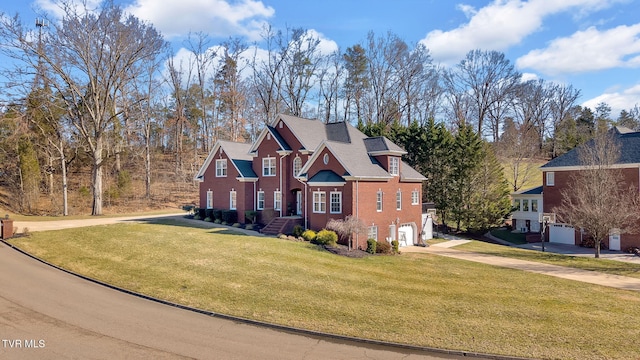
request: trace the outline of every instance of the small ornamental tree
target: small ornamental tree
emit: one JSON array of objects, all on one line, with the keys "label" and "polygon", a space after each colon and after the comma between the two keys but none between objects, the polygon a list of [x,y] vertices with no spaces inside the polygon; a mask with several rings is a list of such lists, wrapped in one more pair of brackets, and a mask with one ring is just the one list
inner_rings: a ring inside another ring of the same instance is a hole
[{"label": "small ornamental tree", "polygon": [[[347,239],[349,251],[352,249],[352,242],[353,234],[364,233],[366,234],[368,230],[367,226],[359,218],[349,215],[344,219],[332,219],[327,223],[326,228],[333,230],[337,233],[342,237]],[[355,244],[356,250],[359,246],[359,244]]]}]

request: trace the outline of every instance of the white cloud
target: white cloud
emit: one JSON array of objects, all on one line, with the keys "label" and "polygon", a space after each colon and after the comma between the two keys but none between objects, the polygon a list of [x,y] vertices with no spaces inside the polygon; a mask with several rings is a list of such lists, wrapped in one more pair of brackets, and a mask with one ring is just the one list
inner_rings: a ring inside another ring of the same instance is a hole
[{"label": "white cloud", "polygon": [[616,118],[623,109],[628,111],[637,105],[640,105],[640,84],[637,84],[620,92],[616,91],[608,92],[588,100],[581,105],[593,109],[595,109],[598,104],[605,103],[612,108],[611,117]]},{"label": "white cloud", "polygon": [[137,0],[134,4],[126,8],[127,11],[142,19],[149,21],[168,38],[183,36],[190,32],[202,32],[214,37],[244,36],[251,40],[258,40],[263,26],[268,18],[272,17],[275,13],[274,8],[264,5],[262,1],[245,0],[235,3],[225,0],[189,0],[173,1]]},{"label": "white cloud", "polygon": [[536,49],[519,58],[516,62],[518,68],[534,69],[550,75],[562,73],[575,73],[600,70],[617,67],[640,67],[640,23],[630,26],[623,25],[611,29],[600,31],[593,27],[575,33],[569,37],[554,39],[546,49]]},{"label": "white cloud", "polygon": [[522,82],[526,82],[530,80],[538,80],[539,78],[540,77],[536,74],[532,73],[522,73],[521,80]]},{"label": "white cloud", "polygon": [[550,15],[570,11],[581,14],[587,13],[607,7],[620,0],[528,0],[495,0],[490,4],[478,10],[468,5],[458,5],[457,8],[462,11],[471,20],[450,31],[436,30],[429,32],[421,42],[430,50],[434,60],[446,63],[453,63],[463,58],[465,54],[474,49],[493,50],[501,51],[519,43],[527,36],[539,30],[542,26],[544,18]]},{"label": "white cloud", "polygon": [[309,29],[311,30],[307,30],[306,35],[312,38],[318,39],[320,41],[317,48],[321,55],[328,55],[338,50],[339,48],[338,44],[333,40],[328,39],[322,34],[313,29]]},{"label": "white cloud", "polygon": [[[37,0],[33,3],[35,7],[42,10],[51,15],[56,19],[61,20],[65,14],[64,6],[58,1],[54,0]],[[76,9],[81,14],[84,10],[83,1],[79,0],[68,0],[68,5]],[[97,9],[104,0],[86,0],[86,9],[91,10]]]}]

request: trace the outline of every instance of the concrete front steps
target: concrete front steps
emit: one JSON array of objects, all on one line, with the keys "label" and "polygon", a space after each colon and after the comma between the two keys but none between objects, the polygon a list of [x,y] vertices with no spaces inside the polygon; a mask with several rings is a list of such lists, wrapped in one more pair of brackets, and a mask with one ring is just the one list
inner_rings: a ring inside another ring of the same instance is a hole
[{"label": "concrete front steps", "polygon": [[262,229],[260,231],[262,234],[269,235],[287,234],[291,233],[295,225],[303,225],[303,218],[296,216],[292,217],[276,217],[271,221]]}]

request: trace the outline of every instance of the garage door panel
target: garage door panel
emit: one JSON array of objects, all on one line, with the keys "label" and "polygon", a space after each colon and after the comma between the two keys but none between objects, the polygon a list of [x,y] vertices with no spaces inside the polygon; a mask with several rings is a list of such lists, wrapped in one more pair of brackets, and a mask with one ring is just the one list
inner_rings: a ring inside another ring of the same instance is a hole
[{"label": "garage door panel", "polygon": [[549,241],[553,243],[567,244],[571,245],[575,245],[575,230],[572,226],[564,224],[550,224],[549,227]]}]

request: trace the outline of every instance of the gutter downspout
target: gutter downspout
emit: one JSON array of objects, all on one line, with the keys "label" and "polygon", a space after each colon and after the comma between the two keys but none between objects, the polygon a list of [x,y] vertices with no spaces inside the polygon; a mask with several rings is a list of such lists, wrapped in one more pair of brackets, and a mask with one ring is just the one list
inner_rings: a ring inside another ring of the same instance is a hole
[{"label": "gutter downspout", "polygon": [[307,183],[299,178],[297,177],[293,177],[302,184],[304,185],[304,208],[303,206],[304,228],[306,229],[308,228],[307,209],[307,193],[308,195],[307,187]]},{"label": "gutter downspout", "polygon": [[[359,214],[359,180],[356,180],[356,219],[360,219]],[[356,249],[360,248],[359,247],[359,232],[360,231],[356,232]]]},{"label": "gutter downspout", "polygon": [[288,154],[286,154],[280,156],[280,162],[279,181],[280,201],[280,205],[279,216],[282,217],[282,210],[284,202],[284,198],[283,193],[284,195],[283,186],[283,174],[282,161],[284,157],[288,156]]}]

